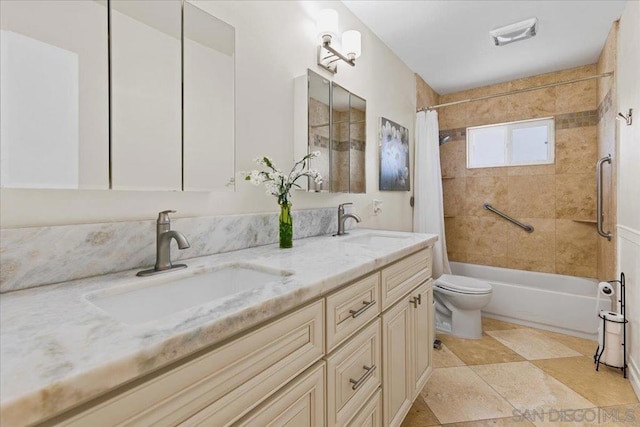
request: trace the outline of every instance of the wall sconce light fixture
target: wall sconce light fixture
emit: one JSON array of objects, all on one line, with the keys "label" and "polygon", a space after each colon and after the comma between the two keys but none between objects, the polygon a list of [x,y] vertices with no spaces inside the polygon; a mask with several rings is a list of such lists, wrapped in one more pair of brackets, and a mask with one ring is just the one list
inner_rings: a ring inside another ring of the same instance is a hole
[{"label": "wall sconce light fixture", "polygon": [[336,11],[332,9],[324,9],[319,12],[316,23],[319,36],[322,44],[318,48],[318,64],[333,73],[337,73],[337,61],[342,60],[352,66],[355,66],[355,59],[361,55],[361,36],[360,32],[353,30],[346,31],[342,35],[342,48],[338,47],[339,42],[337,37],[338,31],[338,16]]},{"label": "wall sconce light fixture", "polygon": [[627,126],[630,126],[632,123],[632,109],[630,108],[627,115],[625,115],[622,113],[617,113],[619,114],[615,117],[619,120],[626,123]]}]

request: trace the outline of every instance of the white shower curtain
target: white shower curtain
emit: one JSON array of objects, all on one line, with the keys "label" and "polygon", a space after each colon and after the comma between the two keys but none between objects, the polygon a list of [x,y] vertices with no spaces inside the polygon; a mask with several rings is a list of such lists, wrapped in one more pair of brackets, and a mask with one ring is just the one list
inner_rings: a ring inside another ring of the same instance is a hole
[{"label": "white shower curtain", "polygon": [[414,232],[437,234],[439,238],[433,249],[433,277],[437,278],[443,274],[451,274],[446,248],[441,173],[439,146],[439,138],[438,117],[436,111],[422,111],[417,113],[415,147],[415,184],[414,197],[415,197],[413,226]]}]

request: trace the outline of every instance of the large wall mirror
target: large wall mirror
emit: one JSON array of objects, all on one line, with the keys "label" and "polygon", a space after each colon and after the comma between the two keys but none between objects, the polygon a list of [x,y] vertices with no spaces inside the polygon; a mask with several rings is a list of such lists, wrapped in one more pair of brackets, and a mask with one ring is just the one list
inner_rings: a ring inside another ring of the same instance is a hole
[{"label": "large wall mirror", "polygon": [[182,128],[181,41],[181,0],[111,0],[111,125],[111,152],[112,188],[118,190],[182,190]]},{"label": "large wall mirror", "polygon": [[233,191],[235,170],[235,29],[186,0],[60,0],[1,0],[1,57],[1,186],[9,188],[56,188],[188,191]]},{"label": "large wall mirror", "polygon": [[318,170],[323,175],[323,184],[316,184],[311,180],[304,189],[313,192],[329,192],[366,193],[365,157],[366,137],[366,101],[345,89],[308,69],[308,74],[295,80],[295,105],[294,152],[297,159],[308,152],[319,151],[322,155],[310,163],[310,168]]},{"label": "large wall mirror", "polygon": [[107,189],[109,185],[109,154],[108,17],[107,1],[47,1],[1,0],[0,6],[0,180],[2,187],[24,188]]}]

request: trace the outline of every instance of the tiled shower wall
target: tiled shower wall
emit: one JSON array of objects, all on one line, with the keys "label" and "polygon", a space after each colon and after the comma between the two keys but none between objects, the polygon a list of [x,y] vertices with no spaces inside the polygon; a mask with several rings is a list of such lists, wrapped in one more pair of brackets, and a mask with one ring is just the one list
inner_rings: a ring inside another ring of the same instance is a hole
[{"label": "tiled shower wall", "polygon": [[[598,157],[598,138],[597,84],[595,80],[581,82],[438,109],[441,135],[451,135],[451,139],[440,147],[443,181],[446,240],[450,260],[478,264],[596,278],[598,274],[598,239],[595,224],[595,163]],[[545,117],[556,118],[556,141],[555,164],[531,166],[473,169],[466,169],[466,127]],[[596,74],[595,64],[440,96],[439,102],[443,103],[579,78]],[[530,234],[482,208],[485,201],[536,229]]]},{"label": "tiled shower wall", "polygon": [[366,129],[365,122],[366,112],[353,108],[351,112],[334,110],[334,122],[339,124],[333,128],[333,147],[330,147],[329,134],[329,106],[313,98],[309,99],[310,115],[310,147],[312,151],[320,151],[320,158],[312,160],[311,167],[318,170],[326,181],[320,184],[310,183],[315,190],[330,190],[334,192],[343,192],[362,193],[366,192],[365,167],[365,152]]},{"label": "tiled shower wall", "polygon": [[[617,173],[617,163],[616,108],[617,103],[616,78],[610,78],[598,79],[597,86],[597,100],[599,119],[597,128],[598,136],[598,158],[611,154],[612,160],[611,165],[605,165],[603,176],[603,203],[604,219],[603,228],[613,234],[611,242],[605,238],[599,237],[597,246],[598,258],[598,280],[613,280],[616,275],[616,259],[617,191],[616,179]],[[616,49],[617,42],[618,22],[613,23],[604,47],[597,64],[597,72],[602,73],[615,71],[617,54]]]}]

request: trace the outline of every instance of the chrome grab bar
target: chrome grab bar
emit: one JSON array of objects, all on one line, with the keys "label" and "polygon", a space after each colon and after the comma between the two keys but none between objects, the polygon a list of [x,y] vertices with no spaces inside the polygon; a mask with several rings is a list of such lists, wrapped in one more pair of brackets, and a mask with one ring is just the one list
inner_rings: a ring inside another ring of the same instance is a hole
[{"label": "chrome grab bar", "polygon": [[531,233],[534,231],[534,227],[530,225],[523,224],[523,223],[513,218],[497,209],[493,207],[488,203],[484,203],[483,206],[486,209],[494,213],[507,220],[524,229],[526,232]]},{"label": "chrome grab bar", "polygon": [[597,226],[597,231],[599,235],[606,238],[610,241],[612,237],[612,233],[603,231],[603,226],[604,218],[602,186],[603,170],[603,166],[605,162],[611,164],[611,156],[609,155],[600,159],[599,159],[596,165],[596,188],[597,210],[596,214]]}]

